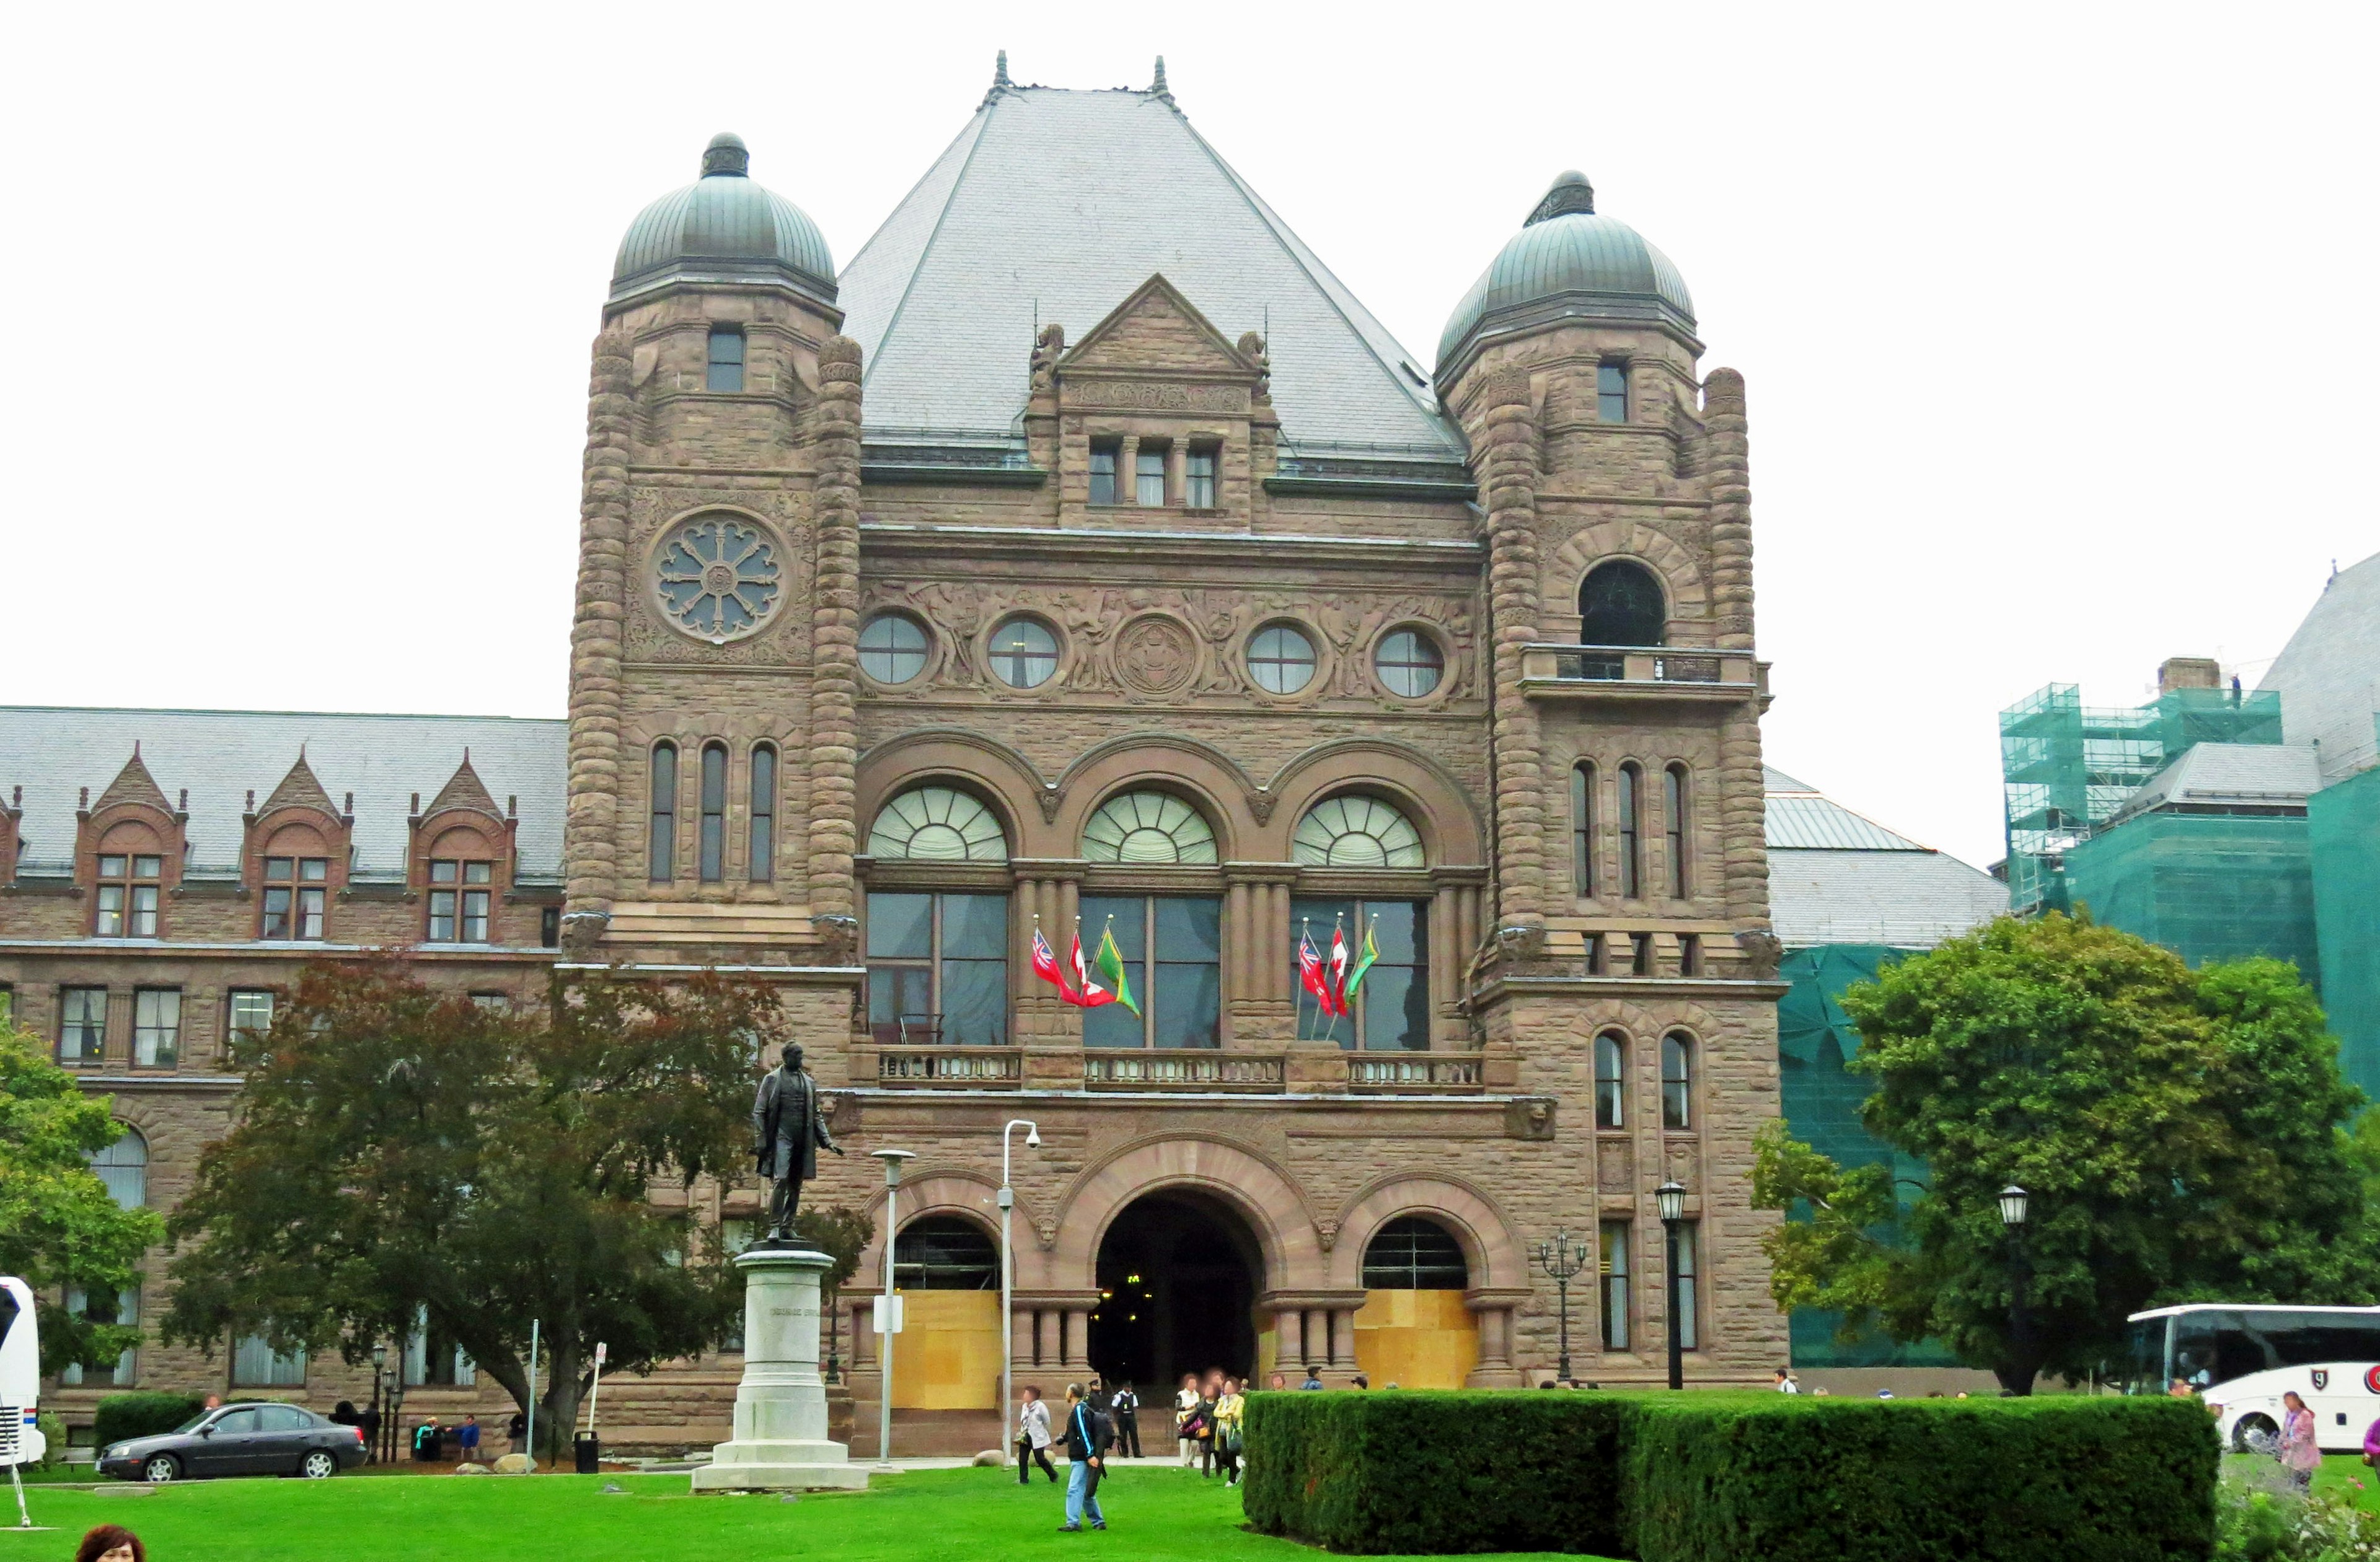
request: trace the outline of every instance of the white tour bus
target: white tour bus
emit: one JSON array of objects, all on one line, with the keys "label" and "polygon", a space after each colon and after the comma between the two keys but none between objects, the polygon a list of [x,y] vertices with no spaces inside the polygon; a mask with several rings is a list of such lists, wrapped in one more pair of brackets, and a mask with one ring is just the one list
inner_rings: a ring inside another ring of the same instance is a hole
[{"label": "white tour bus", "polygon": [[2128,1392],[2162,1393],[2177,1377],[2186,1380],[2217,1413],[2217,1428],[2228,1447],[2245,1448],[2252,1438],[2276,1435],[2282,1421],[2282,1395],[2294,1389],[2315,1415],[2317,1444],[2327,1452],[2361,1452],[2367,1429],[2380,1418],[2380,1307],[2320,1307],[2216,1303],[2171,1306],[2133,1314]]},{"label": "white tour bus", "polygon": [[0,1277],[0,1466],[40,1463],[46,1452],[45,1440],[37,1424],[36,1415],[40,1381],[40,1350],[33,1297],[26,1283],[13,1277]]}]

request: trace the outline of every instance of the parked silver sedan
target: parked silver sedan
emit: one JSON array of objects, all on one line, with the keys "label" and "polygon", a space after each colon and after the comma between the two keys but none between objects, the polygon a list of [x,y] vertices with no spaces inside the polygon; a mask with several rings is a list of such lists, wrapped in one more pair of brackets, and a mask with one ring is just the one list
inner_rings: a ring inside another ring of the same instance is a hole
[{"label": "parked silver sedan", "polygon": [[366,1452],[359,1428],[332,1423],[301,1407],[274,1401],[229,1404],[200,1414],[173,1432],[118,1442],[105,1449],[97,1462],[100,1471],[125,1480],[161,1483],[189,1477],[251,1475],[292,1475],[321,1479],[362,1463]]}]

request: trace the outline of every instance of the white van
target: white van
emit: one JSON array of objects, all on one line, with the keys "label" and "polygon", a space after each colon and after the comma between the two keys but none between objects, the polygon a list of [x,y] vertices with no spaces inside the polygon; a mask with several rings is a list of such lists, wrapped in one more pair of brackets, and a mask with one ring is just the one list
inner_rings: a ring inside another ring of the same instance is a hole
[{"label": "white van", "polygon": [[40,1382],[40,1350],[34,1301],[28,1285],[15,1277],[0,1277],[0,1466],[38,1464],[46,1455],[46,1441],[36,1422]]}]

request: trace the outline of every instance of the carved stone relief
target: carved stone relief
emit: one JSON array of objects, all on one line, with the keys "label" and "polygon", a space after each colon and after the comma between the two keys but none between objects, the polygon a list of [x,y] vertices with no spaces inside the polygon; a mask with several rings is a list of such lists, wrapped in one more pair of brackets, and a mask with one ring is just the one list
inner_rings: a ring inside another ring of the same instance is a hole
[{"label": "carved stone relief", "polygon": [[1244,412],[1249,409],[1249,392],[1245,386],[1086,380],[1068,377],[1063,397],[1069,406],[1138,410]]},{"label": "carved stone relief", "polygon": [[1126,686],[1142,695],[1165,696],[1179,693],[1195,680],[1198,672],[1199,645],[1189,630],[1176,620],[1159,614],[1147,614],[1131,622],[1117,636],[1115,659],[1118,674]]}]

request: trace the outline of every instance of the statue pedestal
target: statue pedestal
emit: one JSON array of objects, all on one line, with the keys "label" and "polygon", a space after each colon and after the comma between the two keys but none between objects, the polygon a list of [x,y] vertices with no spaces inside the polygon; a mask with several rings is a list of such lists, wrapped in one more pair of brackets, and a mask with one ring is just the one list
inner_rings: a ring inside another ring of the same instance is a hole
[{"label": "statue pedestal", "polygon": [[833,1265],[825,1253],[787,1246],[763,1246],[747,1250],[734,1260],[747,1278],[744,1374],[735,1397],[733,1440],[715,1446],[711,1463],[691,1472],[693,1491],[866,1488],[868,1471],[848,1462],[847,1447],[829,1440],[826,1389],[819,1373],[821,1278]]}]

